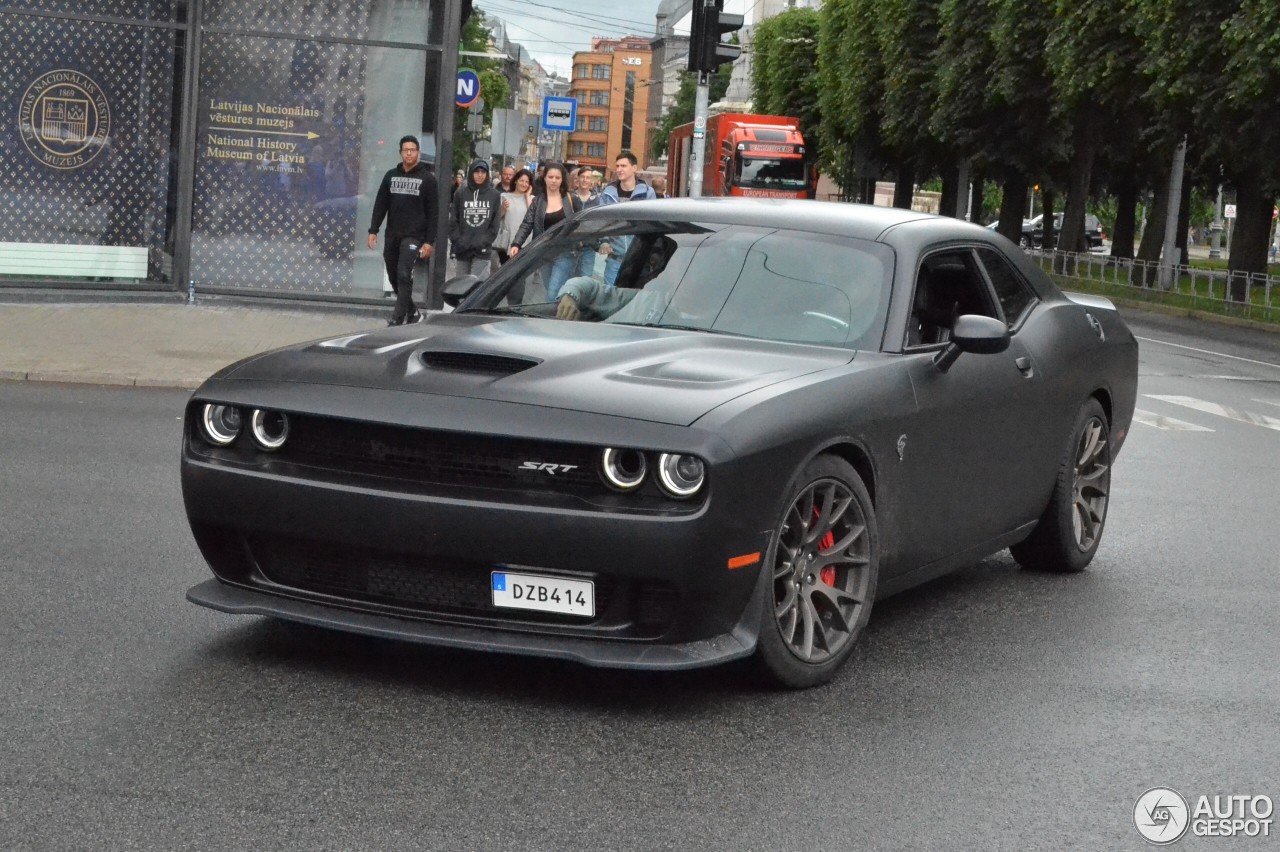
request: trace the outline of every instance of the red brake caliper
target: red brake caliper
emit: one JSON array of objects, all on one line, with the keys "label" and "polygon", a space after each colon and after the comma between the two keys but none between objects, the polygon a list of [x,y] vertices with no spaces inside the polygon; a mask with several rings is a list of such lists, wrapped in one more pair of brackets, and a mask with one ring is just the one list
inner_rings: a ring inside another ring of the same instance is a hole
[{"label": "red brake caliper", "polygon": [[[821,580],[825,585],[834,586],[836,581],[836,569],[832,566],[824,566],[820,571],[820,576]],[[835,544],[834,532],[829,530],[819,542],[819,551],[825,551],[831,548]],[[820,516],[819,510],[814,506],[813,515],[813,520],[818,520]]]}]

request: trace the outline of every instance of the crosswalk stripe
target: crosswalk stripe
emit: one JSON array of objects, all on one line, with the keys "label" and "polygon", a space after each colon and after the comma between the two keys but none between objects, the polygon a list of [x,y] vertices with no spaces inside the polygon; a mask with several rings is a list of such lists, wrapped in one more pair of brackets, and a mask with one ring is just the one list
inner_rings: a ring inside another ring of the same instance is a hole
[{"label": "crosswalk stripe", "polygon": [[1133,417],[1133,421],[1164,430],[1181,431],[1214,432],[1213,429],[1140,409],[1135,409]]},{"label": "crosswalk stripe", "polygon": [[1280,431],[1280,418],[1275,418],[1225,406],[1190,397],[1173,395],[1158,395],[1146,394],[1147,397],[1246,423]]}]

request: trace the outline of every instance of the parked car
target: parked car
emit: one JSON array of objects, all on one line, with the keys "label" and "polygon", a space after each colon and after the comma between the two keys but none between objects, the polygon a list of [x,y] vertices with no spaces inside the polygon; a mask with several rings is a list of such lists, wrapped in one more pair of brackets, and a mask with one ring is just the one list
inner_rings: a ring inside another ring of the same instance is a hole
[{"label": "parked car", "polygon": [[[1096,215],[1085,213],[1085,233],[1088,249],[1092,251],[1103,247],[1106,236]],[[1032,247],[1041,248],[1044,241],[1044,233],[1043,212],[1030,220],[1030,229],[1024,228],[1024,235]],[[1063,220],[1063,212],[1056,212],[1054,216],[1054,241],[1055,247],[1060,233]]]},{"label": "parked car", "polygon": [[[1026,248],[1031,246],[1031,237],[1033,229],[1032,221],[1023,217],[1021,236],[1019,240],[1019,245]],[[999,221],[998,219],[985,226],[992,231],[998,231]]]},{"label": "parked car", "polygon": [[[182,491],[191,531],[214,576],[189,590],[188,600],[224,612],[269,616],[392,639],[637,669],[687,669],[748,657],[776,683],[799,688],[827,681],[848,658],[876,600],[1007,548],[1027,568],[1077,573],[1093,559],[1105,527],[1115,457],[1127,436],[1137,393],[1137,342],[1113,306],[1101,297],[1065,295],[1012,243],[975,224],[901,209],[790,201],[674,199],[599,207],[551,229],[483,283],[467,275],[447,283],[453,313],[432,313],[420,324],[352,333],[248,358],[217,372],[187,404],[181,456]],[[614,287],[592,276],[557,277],[606,248],[622,255]]]}]

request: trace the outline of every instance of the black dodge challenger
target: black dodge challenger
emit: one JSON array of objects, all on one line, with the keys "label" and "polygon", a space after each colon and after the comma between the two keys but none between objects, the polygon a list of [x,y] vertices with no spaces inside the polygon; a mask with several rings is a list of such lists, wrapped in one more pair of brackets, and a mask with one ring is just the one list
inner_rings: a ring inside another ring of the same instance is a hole
[{"label": "black dodge challenger", "polygon": [[216,576],[189,590],[190,601],[225,612],[266,615],[349,631],[439,645],[569,659],[592,665],[646,669],[687,669],[749,657],[775,682],[799,688],[827,681],[847,658],[875,600],[1007,548],[1027,568],[1074,573],[1090,563],[1104,530],[1113,462],[1130,425],[1136,393],[1137,343],[1109,301],[1062,293],[1010,241],[974,224],[896,209],[814,202],[677,199],[600,207],[549,232],[483,283],[468,276],[448,282],[446,300],[457,307],[417,324],[357,333],[254,356],[220,371],[196,390],[187,407],[182,460],[183,495],[194,537]]}]

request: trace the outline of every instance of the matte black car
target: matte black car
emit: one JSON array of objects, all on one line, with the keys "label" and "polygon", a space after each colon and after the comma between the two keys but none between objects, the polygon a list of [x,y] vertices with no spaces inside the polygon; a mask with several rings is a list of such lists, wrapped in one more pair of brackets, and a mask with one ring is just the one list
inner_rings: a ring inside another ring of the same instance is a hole
[{"label": "matte black car", "polygon": [[1110,302],[1063,295],[1012,243],[980,226],[908,211],[822,202],[676,199],[607,205],[550,231],[483,284],[466,277],[449,283],[456,312],[431,314],[422,324],[352,334],[253,357],[222,370],[196,391],[187,407],[182,459],[182,489],[194,537],[216,576],[189,590],[190,601],[226,612],[267,615],[383,637],[640,669],[688,669],[748,657],[778,683],[800,687],[824,682],[846,660],[875,600],[1007,548],[1025,567],[1078,572],[1091,561],[1104,529],[1113,462],[1129,427],[1135,401],[1137,344]]}]

